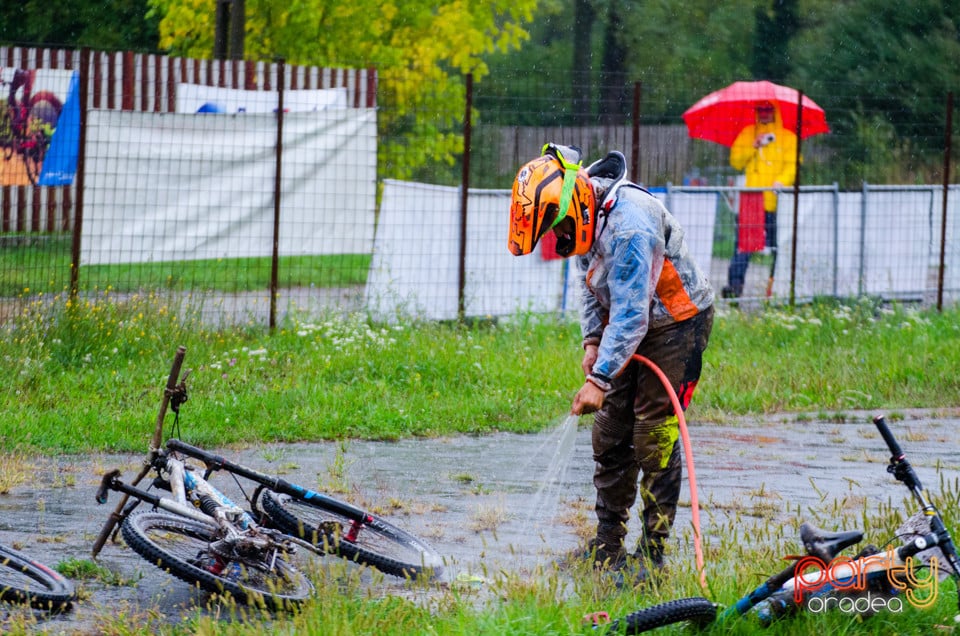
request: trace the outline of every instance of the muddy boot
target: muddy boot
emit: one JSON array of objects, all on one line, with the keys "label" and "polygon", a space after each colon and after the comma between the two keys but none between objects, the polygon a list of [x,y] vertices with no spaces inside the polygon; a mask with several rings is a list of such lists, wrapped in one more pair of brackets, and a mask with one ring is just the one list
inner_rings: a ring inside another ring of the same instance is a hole
[{"label": "muddy boot", "polygon": [[592,559],[595,568],[606,569],[615,571],[620,569],[626,563],[627,557],[627,553],[621,541],[612,540],[608,541],[595,537],[588,542],[583,555],[585,559]]},{"label": "muddy boot", "polygon": [[619,578],[616,583],[618,588],[638,588],[657,580],[666,571],[664,555],[662,547],[654,546],[647,547],[641,546],[626,560],[625,565],[618,572]]},{"label": "muddy boot", "polygon": [[662,570],[665,566],[664,550],[662,545],[652,544],[654,545],[639,545],[635,551],[631,556],[638,561],[642,561],[647,564],[650,568],[657,570]]}]

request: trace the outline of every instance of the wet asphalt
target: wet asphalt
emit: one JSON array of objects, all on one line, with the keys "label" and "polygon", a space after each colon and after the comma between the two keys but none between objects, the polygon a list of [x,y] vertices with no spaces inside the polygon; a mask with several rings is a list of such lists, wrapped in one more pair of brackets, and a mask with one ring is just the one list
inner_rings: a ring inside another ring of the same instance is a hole
[{"label": "wet asphalt", "polygon": [[[559,424],[538,435],[505,434],[396,441],[272,445],[217,451],[229,459],[368,507],[401,527],[427,540],[446,559],[446,581],[488,576],[501,569],[533,576],[538,566],[550,565],[577,547],[592,527],[592,461],[588,426],[571,431]],[[797,514],[822,518],[836,499],[854,499],[869,510],[908,493],[883,470],[889,454],[871,422],[872,413],[846,413],[841,421],[794,415],[742,419],[726,424],[690,422],[702,530],[706,542],[735,515],[767,526],[781,524]],[[91,558],[91,546],[117,499],[99,506],[93,498],[103,472],[119,467],[128,481],[138,472],[140,456],[104,454],[31,458],[31,478],[0,496],[0,541],[50,565]],[[95,634],[104,615],[143,615],[156,622],[175,623],[202,610],[206,601],[184,584],[146,562],[121,543],[107,543],[97,561],[112,572],[116,580],[90,579],[77,582],[83,597],[69,613],[51,617],[31,612],[37,633]],[[928,489],[960,474],[960,408],[934,412],[920,411],[888,416],[888,421]],[[688,538],[692,512],[688,477],[681,497],[673,559],[693,559]],[[236,498],[241,493],[226,474],[218,474],[212,481]],[[23,610],[0,605],[0,621],[24,621]],[[384,593],[402,592],[402,583],[387,576]]]}]

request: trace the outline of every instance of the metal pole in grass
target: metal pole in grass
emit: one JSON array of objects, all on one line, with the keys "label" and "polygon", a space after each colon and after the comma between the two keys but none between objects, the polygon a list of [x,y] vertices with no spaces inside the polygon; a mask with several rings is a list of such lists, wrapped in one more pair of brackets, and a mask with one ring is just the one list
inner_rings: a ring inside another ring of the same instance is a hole
[{"label": "metal pole in grass", "polygon": [[941,227],[940,256],[938,276],[937,307],[938,312],[942,312],[945,268],[945,250],[947,223],[948,198],[951,162],[951,149],[953,102],[953,94],[951,90],[947,96],[943,180],[942,210]]},{"label": "metal pole in grass", "polygon": [[[798,92],[796,134],[795,176],[794,181],[793,211],[791,245],[791,254],[789,304],[790,308],[795,306],[795,290],[797,250],[797,236],[799,200],[801,177],[801,154],[803,99],[804,94],[802,90]],[[771,268],[766,295],[771,297],[777,256],[777,247],[773,246],[773,251]]]},{"label": "metal pole in grass", "polygon": [[284,106],[285,70],[285,60],[281,57],[277,62],[277,86],[278,96],[277,119],[277,131],[275,161],[274,208],[270,290],[269,325],[270,332],[275,331],[276,324],[278,283],[279,237],[281,194]]},{"label": "metal pole in grass", "polygon": [[472,73],[467,73],[465,80],[465,106],[463,136],[464,144],[462,166],[461,193],[461,210],[458,279],[458,318],[461,322],[465,317],[465,267],[467,232],[467,219],[471,141],[471,117],[473,90],[473,78]]},{"label": "metal pole in grass", "polygon": [[83,48],[80,52],[79,85],[79,128],[76,173],[75,175],[76,199],[71,250],[70,277],[70,288],[69,293],[71,300],[75,300],[78,293],[79,283],[79,270],[84,200],[85,168],[85,151],[87,123],[87,109],[89,93],[89,81],[90,48]]}]

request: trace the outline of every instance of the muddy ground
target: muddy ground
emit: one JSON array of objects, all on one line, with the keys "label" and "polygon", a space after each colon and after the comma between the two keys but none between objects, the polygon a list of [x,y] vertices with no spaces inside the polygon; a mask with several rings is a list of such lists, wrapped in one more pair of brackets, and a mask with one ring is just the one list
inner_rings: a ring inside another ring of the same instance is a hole
[{"label": "muddy ground", "polygon": [[[559,558],[577,546],[592,526],[592,463],[588,428],[582,427],[566,439],[560,424],[539,436],[503,434],[423,440],[276,445],[244,449],[219,449],[227,458],[310,487],[324,489],[371,508],[403,528],[428,540],[447,560],[446,580],[505,569],[523,574]],[[883,469],[889,454],[870,421],[871,413],[847,414],[845,422],[830,422],[793,415],[744,420],[729,424],[691,423],[690,429],[704,536],[707,541],[733,514],[765,524],[782,522],[791,511],[819,515],[829,511],[830,502],[845,497],[872,507],[907,494]],[[97,506],[93,497],[103,472],[119,466],[128,480],[137,473],[139,456],[105,454],[29,459],[34,471],[29,480],[0,496],[0,541],[51,565],[90,558],[91,545],[116,501]],[[158,570],[121,544],[109,543],[97,561],[114,572],[119,583],[95,579],[76,582],[84,597],[70,613],[54,617],[37,615],[36,632],[94,635],[104,614],[148,615],[173,624],[203,608],[204,598],[195,598],[188,586]],[[937,488],[936,466],[952,479],[960,473],[960,408],[952,411],[907,413],[904,419],[887,418],[928,488]],[[676,528],[690,527],[690,491],[686,482]],[[688,541],[677,540],[671,559],[693,559]],[[0,606],[0,621],[23,621],[22,610]],[[213,482],[234,494],[225,474]],[[386,583],[384,593],[402,590],[400,581]]]}]

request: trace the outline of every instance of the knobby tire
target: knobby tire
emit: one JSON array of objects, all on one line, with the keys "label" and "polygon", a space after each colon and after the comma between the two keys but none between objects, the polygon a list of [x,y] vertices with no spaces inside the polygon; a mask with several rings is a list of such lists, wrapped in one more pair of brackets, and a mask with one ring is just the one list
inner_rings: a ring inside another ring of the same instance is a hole
[{"label": "knobby tire", "polygon": [[[130,547],[146,560],[182,580],[212,593],[230,595],[239,603],[254,605],[264,604],[275,609],[282,609],[299,604],[312,594],[313,588],[306,575],[281,558],[275,560],[272,570],[269,563],[243,560],[232,562],[219,575],[210,570],[214,556],[209,550],[209,544],[218,539],[217,530],[201,522],[161,512],[144,511],[130,515],[121,526],[124,539]],[[225,574],[234,563],[238,566],[229,574]]]},{"label": "knobby tire", "polygon": [[610,624],[609,633],[619,633],[622,629],[627,634],[639,634],[657,628],[677,623],[689,621],[699,626],[705,625],[715,620],[716,616],[716,606],[708,599],[701,597],[690,597],[675,600],[645,608],[614,621]]},{"label": "knobby tire", "polygon": [[359,529],[353,541],[349,539],[353,520],[332,506],[325,505],[323,498],[309,498],[281,495],[272,491],[265,491],[260,498],[260,507],[273,524],[283,532],[307,541],[327,553],[373,567],[385,573],[404,578],[433,577],[439,576],[442,571],[440,556],[432,547],[411,534],[370,513],[364,513],[369,518]]},{"label": "knobby tire", "polygon": [[64,611],[69,609],[75,597],[74,585],[58,573],[46,566],[13,549],[0,545],[0,600],[29,605],[33,608],[52,611]]}]

